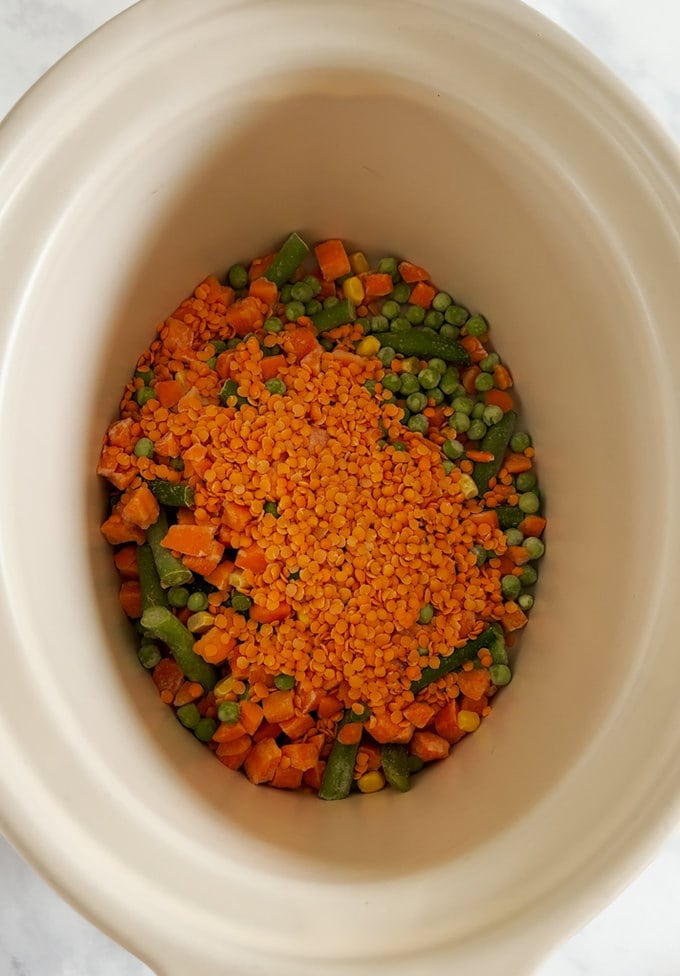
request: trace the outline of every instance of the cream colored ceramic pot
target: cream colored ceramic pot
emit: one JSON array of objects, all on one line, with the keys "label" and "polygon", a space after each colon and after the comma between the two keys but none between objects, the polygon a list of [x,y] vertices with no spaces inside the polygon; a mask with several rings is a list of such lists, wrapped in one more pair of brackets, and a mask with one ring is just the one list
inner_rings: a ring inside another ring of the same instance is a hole
[{"label": "cream colored ceramic pot", "polygon": [[[680,169],[674,151],[629,95],[570,39],[515,0],[269,0],[143,0],[76,49],[27,95],[0,129],[1,374],[0,395],[0,610],[3,670],[0,688],[0,811],[5,832],[64,896],[163,975],[408,976],[476,971],[477,976],[529,973],[548,948],[605,903],[642,864],[677,813],[680,794],[680,704],[677,697],[679,451]],[[137,664],[119,608],[110,554],[99,533],[103,491],[94,474],[100,441],[133,363],[158,321],[206,274],[269,248],[293,227],[315,240],[328,234],[417,259],[460,300],[489,315],[499,348],[511,364],[538,448],[550,515],[549,544],[535,612],[521,648],[514,681],[480,731],[402,797],[389,791],[337,804],[257,788],[222,767],[176,723]]]}]

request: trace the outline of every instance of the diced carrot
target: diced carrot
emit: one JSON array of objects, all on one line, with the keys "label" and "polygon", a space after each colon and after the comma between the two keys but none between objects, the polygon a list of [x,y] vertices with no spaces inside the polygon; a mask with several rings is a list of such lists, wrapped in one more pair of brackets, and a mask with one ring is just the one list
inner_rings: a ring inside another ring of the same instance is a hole
[{"label": "diced carrot", "polygon": [[297,743],[285,745],[281,747],[282,756],[290,758],[291,766],[303,772],[305,772],[314,767],[319,757],[319,749],[314,743]]},{"label": "diced carrot", "polygon": [[211,304],[222,303],[226,308],[234,301],[234,290],[229,286],[221,284],[219,280],[213,275],[209,275],[198,287],[197,291],[200,289],[206,290],[205,301]]},{"label": "diced carrot", "polygon": [[475,381],[481,372],[480,368],[476,364],[464,370],[461,377],[461,382],[466,392],[467,393],[473,395],[476,393]]},{"label": "diced carrot", "polygon": [[409,300],[410,303],[426,309],[429,309],[436,294],[436,289],[423,281],[419,281],[414,286],[411,292]]},{"label": "diced carrot", "polygon": [[502,556],[498,557],[500,564],[498,568],[502,576],[507,575],[511,575],[515,567],[515,564],[507,554],[503,554]]},{"label": "diced carrot", "polygon": [[239,721],[233,723],[221,723],[218,727],[213,735],[213,741],[220,743],[227,742],[231,742],[240,738],[246,733],[246,730],[241,722]]},{"label": "diced carrot", "polygon": [[[218,664],[226,660],[236,644],[236,638],[215,626],[194,641],[193,651],[209,663]],[[191,611],[184,608],[190,617]]]},{"label": "diced carrot", "polygon": [[303,773],[303,784],[316,792],[320,789],[326,763],[324,761],[318,760],[312,768]]},{"label": "diced carrot", "polygon": [[219,591],[225,591],[230,587],[229,579],[235,568],[233,561],[227,559],[223,559],[214,570],[205,576],[206,582],[213,586]]},{"label": "diced carrot", "polygon": [[168,658],[164,658],[154,667],[152,674],[153,680],[160,693],[169,692],[171,701],[178,692],[184,680],[184,676],[182,671],[178,664],[172,659]]},{"label": "diced carrot", "polygon": [[279,765],[281,757],[281,750],[273,738],[265,738],[254,744],[245,760],[244,768],[249,780],[254,784],[258,784],[270,781]]},{"label": "diced carrot", "polygon": [[274,252],[265,256],[257,258],[251,263],[248,274],[249,280],[251,282],[263,276],[273,261],[276,255]]},{"label": "diced carrot", "polygon": [[355,745],[361,740],[363,729],[361,724],[357,722],[350,722],[339,729],[337,736],[338,741],[344,745]]},{"label": "diced carrot", "polygon": [[193,510],[185,507],[179,507],[176,511],[176,521],[182,525],[191,525],[196,524],[195,515]]},{"label": "diced carrot", "polygon": [[441,736],[435,733],[424,731],[416,731],[411,739],[410,748],[411,753],[426,762],[442,759],[447,757],[450,750],[450,744],[448,740]]},{"label": "diced carrot", "polygon": [[294,701],[297,713],[307,714],[308,712],[316,710],[322,697],[322,689],[314,687],[307,679],[297,683],[295,690]]},{"label": "diced carrot", "polygon": [[384,296],[390,293],[393,288],[393,283],[391,275],[386,273],[369,273],[362,276],[362,280],[365,296],[365,301],[369,302],[372,298]]},{"label": "diced carrot", "polygon": [[154,453],[160,457],[165,458],[173,458],[178,456],[180,452],[180,445],[179,440],[174,433],[168,431],[160,437],[154,443]]},{"label": "diced carrot", "polygon": [[378,742],[383,743],[391,742],[404,743],[409,742],[414,732],[414,725],[406,720],[397,725],[386,715],[379,716],[372,714],[365,726],[370,735]]},{"label": "diced carrot", "polygon": [[458,711],[458,707],[455,700],[451,700],[444,705],[435,716],[434,724],[437,734],[444,738],[452,744],[458,741],[466,734],[459,728],[457,719]]},{"label": "diced carrot", "polygon": [[246,731],[250,736],[254,735],[264,720],[264,713],[262,708],[257,702],[247,701],[240,702],[239,708],[240,722]]},{"label": "diced carrot", "polygon": [[501,619],[501,624],[506,631],[512,631],[520,629],[526,625],[528,619],[524,612],[519,607],[511,613],[506,613]]},{"label": "diced carrot", "polygon": [[474,336],[468,335],[459,340],[461,344],[467,351],[470,357],[471,362],[475,364],[484,359],[488,354],[487,350],[478,338]]},{"label": "diced carrot", "polygon": [[509,389],[513,385],[513,381],[511,375],[506,367],[502,364],[497,364],[494,368],[493,372],[495,383],[498,389],[502,391]]},{"label": "diced carrot", "polygon": [[343,704],[336,696],[330,695],[323,695],[318,704],[318,714],[320,719],[328,719],[332,717],[343,710]]},{"label": "diced carrot", "polygon": [[109,444],[121,448],[128,449],[133,446],[132,425],[132,418],[125,418],[113,422],[109,427],[107,431],[107,437]]},{"label": "diced carrot", "polygon": [[531,470],[533,463],[531,459],[526,457],[522,454],[510,454],[503,460],[503,467],[511,474],[515,474],[525,472]]},{"label": "diced carrot", "polygon": [[366,738],[360,746],[357,755],[357,760],[360,760],[360,757],[366,760],[366,771],[374,771],[380,768],[382,761],[382,750],[378,744]]},{"label": "diced carrot", "polygon": [[497,529],[499,526],[497,512],[492,509],[478,513],[474,513],[468,516],[471,521],[478,525],[484,524],[489,526],[493,529]]},{"label": "diced carrot", "polygon": [[278,289],[275,283],[264,277],[258,277],[251,281],[249,287],[249,295],[259,299],[270,309],[274,306],[278,298]]},{"label": "diced carrot", "polygon": [[291,350],[296,360],[301,361],[312,351],[320,348],[316,334],[313,330],[307,327],[299,327],[286,333]]},{"label": "diced carrot", "polygon": [[286,789],[299,789],[302,783],[303,772],[299,769],[295,769],[292,765],[284,769],[279,765],[270,781],[270,785],[275,788]]},{"label": "diced carrot", "polygon": [[223,507],[222,514],[223,521],[231,528],[238,532],[243,532],[253,520],[253,516],[248,508],[231,501],[226,501]]},{"label": "diced carrot", "polygon": [[119,599],[121,606],[128,617],[135,619],[141,618],[142,613],[141,596],[141,589],[139,581],[135,579],[123,580],[119,590]]},{"label": "diced carrot", "polygon": [[292,718],[280,723],[282,732],[293,742],[301,738],[307,732],[314,727],[314,719],[308,714],[299,715],[297,714]]},{"label": "diced carrot", "polygon": [[429,429],[436,428],[440,428],[446,419],[446,412],[445,414],[446,407],[442,406],[437,406],[432,409],[431,415],[428,415],[429,425]]},{"label": "diced carrot", "polygon": [[491,452],[468,449],[466,451],[466,457],[473,462],[485,463],[493,460],[494,456]]},{"label": "diced carrot", "polygon": [[182,560],[185,566],[194,573],[205,577],[211,574],[221,562],[224,552],[224,545],[217,540],[213,540],[210,545],[208,552],[203,556],[199,556],[183,555]]},{"label": "diced carrot", "polygon": [[262,326],[264,319],[263,306],[260,300],[252,296],[247,296],[235,301],[225,312],[226,323],[232,328],[237,336],[244,336],[250,332],[255,331]]},{"label": "diced carrot", "polygon": [[293,718],[295,712],[294,707],[293,694],[293,690],[283,691],[276,690],[270,693],[262,702],[262,706],[265,718],[268,722],[280,722]]},{"label": "diced carrot", "polygon": [[434,717],[435,711],[431,706],[423,702],[419,702],[415,701],[404,709],[404,715],[417,729],[421,729],[428,725]]},{"label": "diced carrot", "polygon": [[512,396],[503,390],[497,389],[492,389],[484,393],[484,400],[486,405],[494,405],[500,407],[505,413],[514,408],[514,402]]},{"label": "diced carrot", "polygon": [[165,322],[161,332],[163,343],[167,350],[173,352],[190,349],[193,337],[193,330],[191,326],[181,320],[169,317]]},{"label": "diced carrot", "polygon": [[546,519],[536,515],[528,515],[523,520],[518,527],[525,537],[540,537],[545,529],[546,523]]},{"label": "diced carrot", "polygon": [[276,608],[272,609],[256,605],[252,605],[249,612],[250,619],[254,620],[260,623],[274,623],[288,618],[292,612],[291,608],[286,602],[281,602]]},{"label": "diced carrot", "polygon": [[231,769],[236,770],[241,767],[252,746],[252,741],[249,735],[244,735],[239,739],[229,742],[219,743],[216,753],[217,758],[226,766]]},{"label": "diced carrot", "polygon": [[167,533],[161,541],[162,546],[184,555],[203,557],[213,554],[214,550],[213,546],[215,527],[207,524],[199,525],[182,525],[176,524],[170,526]]},{"label": "diced carrot", "polygon": [[122,498],[121,515],[124,520],[145,530],[157,521],[160,511],[159,502],[145,483],[125,494],[123,502]]},{"label": "diced carrot", "polygon": [[408,261],[401,261],[398,265],[399,272],[403,280],[408,283],[428,281],[430,277],[429,272],[423,268]]},{"label": "diced carrot", "polygon": [[138,579],[139,575],[136,556],[137,547],[132,545],[127,545],[115,552],[114,559],[114,563],[123,580],[129,580]]},{"label": "diced carrot", "polygon": [[458,685],[463,695],[478,702],[488,690],[490,683],[489,671],[480,668],[469,671],[462,671],[458,673],[457,678]]},{"label": "diced carrot", "polygon": [[462,695],[457,700],[459,712],[462,711],[471,711],[477,713],[481,718],[488,704],[488,698],[484,695],[476,699],[467,695]]},{"label": "diced carrot", "polygon": [[338,239],[330,239],[317,245],[314,250],[324,280],[331,281],[351,272],[351,267],[348,256],[342,241]]},{"label": "diced carrot", "polygon": [[222,379],[226,379],[232,377],[232,367],[237,364],[237,358],[234,349],[227,349],[219,354],[216,359],[215,370],[218,376]]},{"label": "diced carrot", "polygon": [[286,368],[287,364],[286,358],[282,355],[276,355],[263,358],[260,363],[262,376],[265,381],[277,377],[281,371]]},{"label": "diced carrot", "polygon": [[157,381],[154,386],[155,394],[161,406],[169,409],[176,405],[182,397],[185,391],[176,379]]},{"label": "diced carrot", "polygon": [[270,738],[276,739],[281,734],[281,728],[279,724],[264,721],[253,735],[253,741],[258,742],[263,739]]},{"label": "diced carrot", "polygon": [[257,573],[263,573],[267,566],[267,562],[264,550],[254,543],[253,545],[239,549],[236,556],[235,563],[237,567]]},{"label": "diced carrot", "polygon": [[173,700],[174,707],[180,707],[195,701],[203,695],[203,688],[198,682],[184,681],[180,687]]},{"label": "diced carrot", "polygon": [[510,546],[506,551],[508,556],[513,562],[515,566],[522,566],[531,558],[529,553],[524,546]]}]

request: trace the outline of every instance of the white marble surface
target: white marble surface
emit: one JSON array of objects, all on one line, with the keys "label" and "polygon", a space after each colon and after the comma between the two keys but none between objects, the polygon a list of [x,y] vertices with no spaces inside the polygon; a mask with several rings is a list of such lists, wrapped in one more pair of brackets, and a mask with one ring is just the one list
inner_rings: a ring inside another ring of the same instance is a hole
[{"label": "white marble surface", "polygon": [[[680,972],[680,927],[676,910],[680,902],[680,825],[645,872],[606,909],[544,962],[536,976],[678,976]],[[75,913],[0,839],[0,976],[148,976],[149,970]],[[677,53],[677,40],[680,35],[680,0],[529,0],[531,5],[566,28],[620,75],[647,104],[676,139],[680,141],[680,60]],[[131,5],[127,0],[0,0],[0,118],[51,64],[100,24]]]}]

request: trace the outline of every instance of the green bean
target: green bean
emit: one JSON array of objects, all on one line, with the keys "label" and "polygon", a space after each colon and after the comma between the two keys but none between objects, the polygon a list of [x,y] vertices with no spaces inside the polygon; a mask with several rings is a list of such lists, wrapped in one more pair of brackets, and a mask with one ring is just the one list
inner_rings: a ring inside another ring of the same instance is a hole
[{"label": "green bean", "polygon": [[311,319],[318,333],[330,330],[354,321],[355,313],[354,305],[350,300],[346,298],[329,307],[325,307],[314,315]]},{"label": "green bean", "polygon": [[[342,799],[348,796],[352,786],[354,769],[359,743],[347,745],[340,742],[337,736],[327,760],[318,794],[320,798],[328,800]],[[367,709],[359,716],[348,708],[338,725],[337,733],[346,725],[353,722],[364,722],[368,716]]]},{"label": "green bean", "polygon": [[469,365],[469,355],[466,349],[457,341],[443,338],[432,330],[418,329],[412,329],[407,332],[395,332],[375,333],[382,346],[389,346],[397,352],[407,356],[417,356],[428,359],[435,357],[457,365]]},{"label": "green bean", "polygon": [[141,603],[143,611],[153,606],[167,606],[168,601],[166,593],[161,584],[151,548],[148,543],[136,546],[136,560],[138,569],[141,594]]},{"label": "green bean", "polygon": [[194,492],[190,485],[173,483],[162,479],[156,479],[149,482],[148,485],[153,494],[162,505],[173,507],[191,507],[194,503]]},{"label": "green bean", "polygon": [[141,623],[144,628],[166,644],[176,662],[188,680],[198,682],[207,690],[212,690],[217,680],[217,670],[193,651],[194,638],[186,626],[165,607],[155,606],[147,609],[142,614]]},{"label": "green bean", "polygon": [[503,505],[499,506],[495,509],[500,527],[502,529],[516,528],[525,518],[525,514],[516,506]]},{"label": "green bean", "polygon": [[410,689],[415,696],[428,685],[446,675],[461,668],[466,661],[474,661],[480,649],[485,647],[491,650],[490,644],[499,632],[499,626],[494,624],[475,638],[467,642],[463,647],[455,649],[450,655],[441,658],[438,668],[424,668],[419,679],[412,681]]},{"label": "green bean", "polygon": [[502,629],[497,626],[489,639],[488,648],[494,665],[508,665],[508,656]]},{"label": "green bean", "polygon": [[163,511],[161,512],[158,519],[147,531],[147,541],[151,548],[161,584],[165,588],[173,586],[180,586],[192,579],[192,572],[166,548],[161,545],[161,541],[166,535],[168,530],[167,519]]},{"label": "green bean", "polygon": [[481,496],[488,489],[489,481],[499,473],[506,449],[512,436],[517,419],[517,414],[510,409],[499,422],[489,429],[480,442],[480,450],[493,454],[493,461],[475,463],[472,476]]},{"label": "green bean", "polygon": [[409,757],[408,749],[405,745],[394,743],[387,743],[382,746],[381,752],[382,766],[386,781],[392,786],[402,792],[408,791],[411,786],[410,780]]},{"label": "green bean", "polygon": [[297,233],[293,231],[283,244],[274,259],[264,273],[264,277],[273,282],[280,288],[293,274],[301,264],[309,250],[308,246]]}]

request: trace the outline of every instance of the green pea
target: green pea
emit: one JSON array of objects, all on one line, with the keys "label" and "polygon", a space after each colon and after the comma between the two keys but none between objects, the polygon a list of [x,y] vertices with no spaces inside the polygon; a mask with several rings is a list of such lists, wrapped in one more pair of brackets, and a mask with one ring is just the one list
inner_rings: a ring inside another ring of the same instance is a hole
[{"label": "green pea", "polygon": [[390,321],[389,330],[395,333],[403,333],[411,331],[411,325],[406,317],[402,316],[398,316]]},{"label": "green pea", "polygon": [[372,379],[368,379],[364,381],[363,386],[368,390],[371,395],[374,395],[376,387],[377,381]]},{"label": "green pea", "polygon": [[447,292],[438,292],[432,300],[432,308],[437,311],[444,313],[448,307],[452,305],[453,299]]},{"label": "green pea", "polygon": [[320,345],[325,351],[329,352],[333,350],[335,346],[334,342],[330,339],[322,335],[318,340]]},{"label": "green pea", "polygon": [[193,612],[198,612],[206,610],[209,604],[206,594],[200,591],[195,591],[188,596],[186,603],[187,608]]},{"label": "green pea", "polygon": [[188,589],[182,586],[171,586],[167,592],[167,598],[170,606],[176,608],[181,608],[186,606],[190,593]]},{"label": "green pea", "polygon": [[474,384],[476,389],[480,392],[486,392],[492,389],[494,385],[494,379],[492,375],[487,373],[481,372],[475,379]]},{"label": "green pea", "polygon": [[293,322],[305,314],[305,309],[303,303],[299,301],[294,300],[289,302],[285,306],[285,315],[289,322]]},{"label": "green pea", "polygon": [[263,508],[264,514],[270,514],[277,518],[279,517],[279,511],[276,502],[272,501],[266,501]]},{"label": "green pea", "polygon": [[521,584],[519,578],[513,575],[505,575],[501,577],[501,592],[504,597],[509,600],[514,600],[520,595],[521,589]]},{"label": "green pea", "polygon": [[442,461],[442,467],[446,476],[450,475],[453,470],[455,466],[454,462],[448,458],[444,458]]},{"label": "green pea", "polygon": [[531,594],[523,593],[518,597],[517,602],[521,609],[525,612],[530,611],[534,604],[534,598]]},{"label": "green pea", "polygon": [[396,352],[393,347],[386,346],[381,348],[377,354],[377,359],[381,362],[383,366],[389,366],[396,356]]},{"label": "green pea", "polygon": [[141,378],[146,386],[150,385],[154,378],[154,374],[153,370],[149,369],[137,369],[134,373],[134,378]]},{"label": "green pea", "polygon": [[206,743],[211,741],[217,728],[217,724],[213,719],[206,717],[202,717],[193,730],[194,734],[199,741]]},{"label": "green pea", "polygon": [[407,452],[407,447],[405,443],[399,440],[396,440],[391,443],[391,445],[394,449],[400,452]]},{"label": "green pea", "polygon": [[536,568],[526,563],[522,568],[522,573],[519,579],[522,586],[527,587],[533,586],[537,582],[538,574]]},{"label": "green pea", "polygon": [[339,298],[335,295],[330,295],[324,299],[323,305],[324,309],[328,309],[333,307],[339,303]]},{"label": "green pea", "polygon": [[471,415],[474,405],[473,400],[467,397],[457,397],[452,401],[451,405],[455,413],[464,413],[468,415]]},{"label": "green pea", "polygon": [[430,603],[427,603],[421,608],[418,619],[418,622],[422,624],[429,624],[432,620],[434,616],[434,609]]},{"label": "green pea", "polygon": [[142,457],[151,458],[154,452],[154,444],[149,437],[142,437],[137,440],[134,447],[134,454],[138,457]]},{"label": "green pea", "polygon": [[470,418],[467,414],[460,412],[455,412],[449,419],[449,427],[455,429],[457,433],[465,433],[469,430],[471,423]]},{"label": "green pea", "polygon": [[421,368],[419,357],[411,356],[413,357],[408,357],[402,360],[401,365],[402,372],[417,375]]},{"label": "green pea", "polygon": [[399,304],[392,300],[388,300],[383,303],[381,311],[383,316],[390,320],[396,318],[400,315],[401,309]]},{"label": "green pea", "polygon": [[517,475],[515,483],[517,491],[521,492],[525,492],[533,490],[537,484],[536,476],[530,470]]},{"label": "green pea", "polygon": [[418,372],[418,381],[423,389],[430,390],[438,386],[440,378],[440,374],[435,370],[427,367]]},{"label": "green pea", "polygon": [[161,660],[161,654],[157,646],[152,643],[142,643],[138,650],[137,655],[140,662],[145,669],[150,670],[154,668]]},{"label": "green pea", "polygon": [[465,324],[469,317],[469,312],[464,306],[453,304],[447,307],[444,314],[446,323],[458,327],[460,327]]},{"label": "green pea", "polygon": [[201,718],[201,715],[195,703],[189,703],[179,707],[176,712],[177,718],[184,727],[192,730],[196,728]]},{"label": "green pea", "polygon": [[538,537],[529,537],[524,540],[524,546],[529,553],[531,559],[539,559],[545,554],[545,545]]},{"label": "green pea", "polygon": [[226,341],[219,339],[211,339],[211,343],[217,355],[226,350],[227,346]]},{"label": "green pea", "polygon": [[385,316],[381,315],[376,315],[371,318],[371,328],[373,332],[379,332],[386,331],[389,326],[389,320]]},{"label": "green pea", "polygon": [[434,406],[437,406],[445,402],[445,396],[439,387],[437,387],[428,391],[429,398],[434,401]]},{"label": "green pea", "polygon": [[384,388],[392,392],[398,392],[401,388],[402,377],[394,372],[390,372],[383,377],[381,382]]},{"label": "green pea", "polygon": [[481,360],[478,365],[482,371],[492,373],[494,369],[494,367],[500,363],[500,357],[495,353],[490,353]]},{"label": "green pea", "polygon": [[276,316],[272,316],[265,321],[263,326],[265,331],[269,333],[277,333],[283,330],[283,324],[280,318]]},{"label": "green pea", "polygon": [[439,388],[445,395],[449,396],[452,394],[459,384],[459,371],[454,367],[448,367],[442,375],[439,382]]},{"label": "green pea", "polygon": [[238,347],[243,342],[242,338],[235,336],[227,341],[227,349],[234,349]]},{"label": "green pea", "polygon": [[483,416],[485,405],[483,401],[478,401],[473,404],[473,408],[471,412],[471,418],[477,420],[481,420]]},{"label": "green pea", "polygon": [[416,413],[408,419],[408,427],[409,430],[423,434],[427,433],[429,426],[428,419],[421,413]]},{"label": "green pea", "polygon": [[535,514],[540,509],[540,500],[534,491],[522,493],[519,497],[518,506],[523,513],[527,514]]},{"label": "green pea", "polygon": [[393,289],[391,296],[392,300],[401,304],[408,302],[410,297],[410,288],[408,284],[404,282],[398,282]]},{"label": "green pea", "polygon": [[321,311],[323,307],[322,303],[315,298],[313,298],[305,304],[305,314],[310,317],[316,314]]},{"label": "green pea", "polygon": [[444,317],[442,313],[431,308],[426,314],[424,318],[423,323],[426,327],[438,330],[442,325],[444,321]]},{"label": "green pea", "polygon": [[234,264],[229,269],[227,275],[228,281],[230,286],[235,289],[245,288],[248,284],[249,280],[248,272],[244,265],[240,264]]},{"label": "green pea", "polygon": [[306,303],[313,299],[314,295],[314,292],[311,286],[303,280],[301,280],[293,284],[291,288],[291,297],[296,301]]},{"label": "green pea", "polygon": [[507,529],[504,533],[506,540],[508,546],[521,546],[524,539],[523,533],[517,528],[512,527]]},{"label": "green pea", "polygon": [[282,395],[286,393],[286,386],[283,380],[277,377],[266,380],[264,385],[271,394],[278,395]]},{"label": "green pea", "polygon": [[489,675],[493,684],[498,687],[504,686],[510,683],[512,676],[510,668],[504,664],[492,664],[489,669]]},{"label": "green pea", "polygon": [[282,354],[282,348],[278,344],[271,346],[266,346],[262,347],[262,353],[265,358]]},{"label": "green pea", "polygon": [[252,600],[246,595],[236,591],[232,596],[230,602],[232,607],[235,611],[243,614],[247,614],[252,603]]},{"label": "green pea", "polygon": [[442,337],[447,338],[457,339],[460,334],[460,329],[454,325],[444,322],[439,330]]},{"label": "green pea", "polygon": [[406,396],[411,394],[420,390],[420,385],[418,377],[408,372],[401,373],[400,384],[400,391]]},{"label": "green pea", "polygon": [[136,391],[135,398],[139,406],[143,407],[146,403],[155,398],[155,389],[145,386],[140,388]]},{"label": "green pea", "polygon": [[418,646],[417,651],[419,656],[423,657],[425,656],[429,656],[429,652],[430,653],[428,648],[423,646]]},{"label": "green pea", "polygon": [[442,449],[444,454],[451,460],[457,460],[463,455],[465,450],[463,444],[456,439],[447,439],[444,443]]},{"label": "green pea", "polygon": [[484,335],[488,332],[488,324],[484,316],[477,314],[468,319],[466,323],[466,328],[469,335],[476,337],[480,337]]},{"label": "green pea", "polygon": [[279,294],[279,298],[280,302],[284,304],[288,303],[291,299],[292,295],[292,283],[285,283],[281,288]]},{"label": "green pea", "polygon": [[390,274],[395,281],[398,277],[398,267],[397,260],[392,257],[383,257],[378,261],[377,269],[379,273]]},{"label": "green pea", "polygon": [[240,710],[238,702],[230,701],[226,701],[221,703],[220,703],[217,709],[217,716],[220,722],[230,724],[234,724],[239,720]]},{"label": "green pea", "polygon": [[402,414],[400,419],[402,424],[407,425],[412,415],[410,409],[406,406],[401,406]]},{"label": "green pea", "polygon": [[471,547],[471,551],[476,557],[478,567],[479,566],[483,565],[488,557],[486,549],[480,544],[476,544]]},{"label": "green pea", "polygon": [[179,458],[173,458],[169,460],[169,465],[173,470],[182,471],[184,468],[184,459],[177,457]]},{"label": "green pea", "polygon": [[487,432],[486,425],[481,420],[475,419],[471,421],[471,422],[467,432],[468,436],[471,440],[478,441],[482,439]]},{"label": "green pea", "polygon": [[523,453],[523,451],[530,447],[532,442],[529,434],[522,432],[517,432],[512,437],[510,443],[511,450],[515,453]]},{"label": "green pea", "polygon": [[216,366],[217,358],[216,356],[213,356],[206,360],[206,365],[209,369],[213,369],[214,370]]},{"label": "green pea", "polygon": [[408,305],[404,313],[405,316],[412,325],[420,325],[423,321],[425,317],[425,309],[417,305]]},{"label": "green pea", "polygon": [[499,406],[493,404],[485,405],[482,417],[483,421],[489,426],[499,423],[504,416],[503,411]]},{"label": "green pea", "polygon": [[427,396],[419,390],[409,395],[406,402],[408,409],[414,413],[419,413],[427,406],[428,400]]},{"label": "green pea", "polygon": [[446,373],[447,369],[447,364],[443,359],[435,357],[428,361],[428,367],[434,370],[440,374],[440,378]]}]

